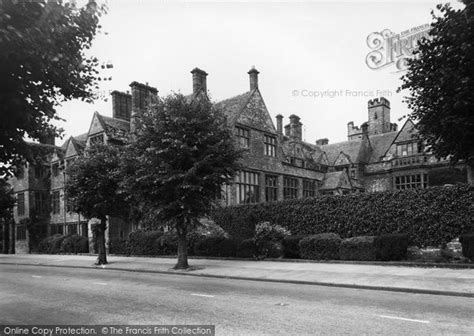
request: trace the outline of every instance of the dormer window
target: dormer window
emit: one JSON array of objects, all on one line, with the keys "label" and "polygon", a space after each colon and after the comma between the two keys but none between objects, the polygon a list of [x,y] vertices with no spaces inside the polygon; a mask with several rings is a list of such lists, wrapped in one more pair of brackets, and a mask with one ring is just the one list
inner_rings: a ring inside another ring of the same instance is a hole
[{"label": "dormer window", "polygon": [[250,146],[250,130],[245,128],[240,127],[236,127],[238,144],[243,148],[249,148]]}]

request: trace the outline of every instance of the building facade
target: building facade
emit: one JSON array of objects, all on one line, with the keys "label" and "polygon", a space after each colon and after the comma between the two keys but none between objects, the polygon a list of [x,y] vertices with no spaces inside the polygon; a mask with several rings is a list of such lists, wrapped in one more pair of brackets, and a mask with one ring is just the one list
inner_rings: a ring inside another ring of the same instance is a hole
[{"label": "building facade", "polygon": [[[290,115],[286,124],[282,115],[277,115],[274,124],[259,88],[259,72],[253,67],[249,72],[249,89],[243,93],[216,103],[226,116],[228,126],[234,133],[236,145],[243,149],[242,168],[232,184],[224,186],[220,202],[227,206],[315,196],[319,194],[340,194],[421,188],[436,184],[466,182],[466,174],[461,164],[452,168],[447,160],[439,160],[426,150],[423,142],[419,137],[413,124],[409,119],[398,131],[398,125],[390,121],[390,103],[385,97],[368,101],[368,121],[357,127],[352,121],[347,124],[347,141],[331,144],[327,138],[322,138],[311,144],[302,140],[302,123],[298,115]],[[96,143],[122,143],[136,128],[138,115],[157,99],[158,90],[146,84],[132,82],[129,92],[112,91],[112,117],[106,116],[95,111],[87,133],[69,138],[62,146],[55,146],[51,139],[35,145],[44,147],[48,153],[41,164],[28,164],[20,175],[11,180],[17,199],[14,216],[17,227],[17,251],[26,251],[28,237],[25,219],[39,216],[47,223],[46,234],[51,235],[55,233],[89,235],[88,220],[73,212],[63,189],[67,180],[66,169],[74,160],[79,159],[84,149]],[[193,92],[185,97],[189,100],[207,98],[207,72],[196,68],[191,71]],[[109,218],[107,237],[125,237],[136,228],[115,218]]]}]

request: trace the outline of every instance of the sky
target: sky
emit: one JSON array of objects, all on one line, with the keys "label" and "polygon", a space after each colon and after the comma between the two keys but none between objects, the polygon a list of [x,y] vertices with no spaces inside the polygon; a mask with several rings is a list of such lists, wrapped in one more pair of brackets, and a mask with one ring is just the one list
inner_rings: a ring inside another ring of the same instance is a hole
[{"label": "sky", "polygon": [[[76,101],[67,102],[58,108],[58,114],[67,121],[58,124],[65,129],[65,138],[57,141],[60,145],[70,136],[87,133],[94,111],[112,117],[111,90],[128,91],[130,82],[137,81],[156,87],[160,96],[175,92],[192,93],[191,69],[198,67],[208,72],[207,85],[212,100],[218,101],[249,91],[248,71],[253,65],[260,71],[259,87],[274,123],[276,114],[284,115],[284,125],[289,122],[288,115],[297,114],[304,126],[304,140],[313,143],[318,138],[328,138],[331,143],[347,140],[347,123],[353,121],[358,126],[367,120],[367,101],[382,95],[391,102],[391,121],[403,124],[398,119],[410,112],[402,99],[406,92],[397,93],[404,72],[392,65],[376,70],[369,68],[366,62],[367,54],[373,50],[366,44],[369,34],[387,29],[397,34],[430,23],[432,19],[430,13],[440,1],[423,0],[405,1],[262,1],[258,2],[123,0],[108,0],[109,11],[101,20],[104,32],[97,36],[90,53],[104,62],[113,64],[113,68],[103,70],[102,76],[112,79],[101,83],[98,93],[103,98],[92,104]],[[454,0],[454,7],[461,6]]]}]

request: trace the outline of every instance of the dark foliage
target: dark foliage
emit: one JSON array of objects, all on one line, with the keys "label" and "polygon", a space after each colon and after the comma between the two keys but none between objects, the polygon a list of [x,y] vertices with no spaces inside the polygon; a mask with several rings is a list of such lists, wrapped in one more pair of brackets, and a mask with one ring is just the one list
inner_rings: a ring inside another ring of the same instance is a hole
[{"label": "dark foliage", "polygon": [[306,237],[306,235],[291,235],[285,237],[282,242],[283,249],[283,253],[285,258],[298,258],[302,257],[300,255],[299,244],[302,239]]},{"label": "dark foliage", "polygon": [[128,244],[128,253],[131,255],[158,255],[163,254],[162,249],[160,245],[159,238],[163,236],[163,232],[159,231],[153,231],[137,230],[129,234]]},{"label": "dark foliage", "polygon": [[323,233],[321,234],[313,235],[306,237],[301,240],[299,244],[301,257],[305,259],[322,260],[335,260],[339,259],[339,248],[341,243],[341,239],[338,234],[330,233]]},{"label": "dark foliage", "polygon": [[75,253],[73,254],[82,253],[88,253],[89,249],[88,239],[85,237],[77,235],[69,235],[71,236],[66,236],[62,242],[59,251],[61,253]]},{"label": "dark foliage", "polygon": [[374,242],[375,238],[374,236],[360,236],[358,237],[348,238],[342,240],[339,251],[340,259],[345,260],[349,260],[370,261],[375,260],[376,254]]},{"label": "dark foliage", "polygon": [[240,258],[255,258],[257,254],[257,249],[255,243],[253,239],[246,239],[241,241],[238,245],[237,249],[236,256]]},{"label": "dark foliage", "polygon": [[251,238],[257,222],[268,221],[283,226],[293,233],[307,235],[328,232],[334,232],[345,238],[368,235],[373,236],[382,234],[403,232],[409,235],[411,244],[419,246],[436,246],[444,244],[464,233],[474,231],[474,225],[471,219],[474,217],[474,188],[466,185],[449,187],[433,187],[433,188],[358,194],[339,196],[322,196],[314,198],[299,199],[230,207],[215,210],[212,215],[213,220],[234,238],[241,239]]},{"label": "dark foliage", "polygon": [[468,176],[472,185],[472,167],[474,163],[474,114],[472,113],[474,105],[474,42],[474,0],[462,0],[467,7],[457,10],[452,8],[450,4],[438,5],[436,14],[432,11],[433,19],[430,32],[430,38],[421,41],[415,53],[416,57],[408,61],[408,71],[402,78],[403,84],[400,88],[409,90],[409,96],[405,98],[411,111],[410,119],[418,121],[416,126],[422,136],[427,142],[434,154],[439,157],[446,157],[450,156],[453,161],[464,160],[468,163]]},{"label": "dark foliage", "polygon": [[51,121],[59,118],[54,109],[63,101],[74,99],[92,101],[98,81],[97,58],[86,56],[85,51],[91,47],[93,39],[99,29],[99,17],[106,9],[92,1],[81,9],[68,1],[48,1],[44,0],[26,1],[2,0],[0,4],[0,79],[0,114],[1,118],[0,129],[0,162],[5,164],[0,166],[0,174],[15,171],[26,159],[30,160],[34,158],[34,153],[38,146],[27,146],[26,137],[39,140],[59,134],[60,130],[53,126]]},{"label": "dark foliage", "polygon": [[38,252],[40,253],[51,254],[58,254],[60,251],[62,242],[67,237],[61,234],[57,234],[52,236],[44,238],[44,239],[40,241],[38,248]]},{"label": "dark foliage", "polygon": [[386,235],[377,236],[374,241],[374,245],[376,250],[376,259],[383,261],[396,261],[405,260],[407,257],[407,250],[409,242],[407,234],[388,234]]},{"label": "dark foliage", "polygon": [[462,246],[462,252],[465,257],[471,259],[469,260],[474,261],[474,233],[469,233],[471,234],[465,234],[461,236],[460,237],[459,241],[461,242]]},{"label": "dark foliage", "polygon": [[125,255],[129,255],[128,241],[126,239],[115,237],[117,238],[111,238],[109,241],[109,253],[112,254]]},{"label": "dark foliage", "polygon": [[211,236],[205,238],[197,243],[195,248],[195,252],[197,256],[202,256],[225,257],[235,257],[237,250],[237,242],[231,239],[220,236],[215,237]]}]

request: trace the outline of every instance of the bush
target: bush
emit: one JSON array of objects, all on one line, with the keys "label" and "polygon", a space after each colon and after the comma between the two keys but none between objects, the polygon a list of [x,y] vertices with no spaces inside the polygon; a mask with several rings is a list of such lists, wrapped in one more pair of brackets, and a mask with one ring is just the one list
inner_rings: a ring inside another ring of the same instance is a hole
[{"label": "bush", "polygon": [[465,234],[460,236],[459,240],[462,245],[462,252],[463,256],[464,256],[472,261],[474,261],[474,233],[469,233],[471,234]]},{"label": "bush", "polygon": [[128,245],[128,251],[130,255],[160,255],[161,250],[158,241],[163,235],[163,232],[159,231],[137,230],[129,234]]},{"label": "bush", "polygon": [[113,254],[128,255],[129,255],[128,242],[126,239],[115,237],[117,238],[111,238],[109,241],[109,253]]},{"label": "bush", "polygon": [[275,225],[269,222],[263,222],[258,224],[255,228],[254,240],[259,258],[272,257],[276,258],[282,256],[283,254],[282,244],[281,243],[284,237],[290,235],[289,231],[279,225]]},{"label": "bush", "polygon": [[240,258],[255,258],[257,251],[254,240],[252,239],[247,239],[242,241],[241,241],[237,248],[236,256]]},{"label": "bush", "polygon": [[59,252],[62,253],[75,253],[73,254],[82,253],[87,253],[89,252],[88,239],[85,237],[77,235],[69,235],[71,236],[66,236],[62,241]]},{"label": "bush", "polygon": [[285,237],[282,242],[283,252],[285,258],[301,258],[300,254],[299,245],[300,241],[304,238],[308,236],[304,235],[291,235]]},{"label": "bush", "polygon": [[387,234],[385,235],[377,236],[374,241],[374,245],[376,250],[376,259],[383,261],[397,261],[406,259],[407,255],[408,243],[408,234]]},{"label": "bush", "polygon": [[[165,233],[160,237],[159,237],[157,241],[159,250],[161,255],[175,255],[177,254],[178,246],[178,241],[177,234],[174,232],[170,231]],[[188,249],[189,251],[189,247],[188,245]]]},{"label": "bush", "polygon": [[374,236],[360,236],[351,238],[343,239],[340,246],[339,253],[340,259],[347,260],[351,260],[368,261],[375,260],[375,255]]},{"label": "bush", "polygon": [[439,187],[370,193],[363,193],[338,196],[329,195],[310,198],[287,200],[276,202],[244,205],[221,208],[214,210],[211,216],[214,221],[233,237],[240,240],[253,238],[255,224],[265,221],[280,225],[296,235],[308,235],[329,232],[334,232],[345,238],[357,236],[376,236],[381,234],[403,232],[409,234],[411,244],[421,247],[442,245],[467,232],[474,232],[474,224],[470,221],[474,216],[474,187],[463,185],[450,187]]},{"label": "bush", "polygon": [[334,233],[324,233],[310,236],[302,239],[299,244],[301,257],[306,259],[323,260],[335,260],[339,259],[339,249],[341,242],[340,236]]},{"label": "bush", "polygon": [[234,240],[220,236],[210,236],[212,237],[207,237],[197,243],[195,249],[196,255],[201,256],[226,257],[235,257],[237,249],[237,244]]},{"label": "bush", "polygon": [[66,236],[59,234],[55,234],[55,235],[47,237],[40,241],[39,245],[38,246],[38,251],[39,253],[50,254],[58,254],[60,251],[61,245]]}]

